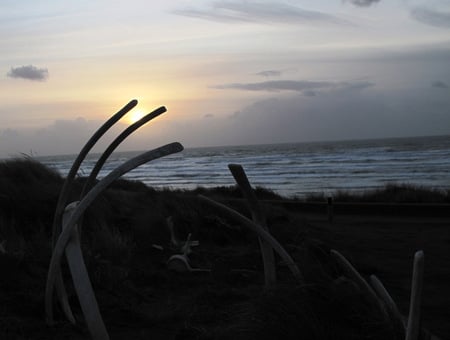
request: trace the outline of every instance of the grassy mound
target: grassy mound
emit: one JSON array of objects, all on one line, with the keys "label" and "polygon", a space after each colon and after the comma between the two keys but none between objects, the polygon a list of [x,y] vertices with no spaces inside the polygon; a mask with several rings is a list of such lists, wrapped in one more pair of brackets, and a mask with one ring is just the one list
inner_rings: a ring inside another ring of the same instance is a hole
[{"label": "grassy mound", "polygon": [[[264,209],[272,234],[285,248],[299,266],[306,279],[301,285],[294,281],[286,265],[277,258],[279,287],[264,292],[263,271],[258,241],[254,234],[197,199],[199,193],[225,202],[243,214],[249,216],[246,202],[234,199],[242,196],[236,188],[199,189],[192,191],[155,190],[137,182],[119,180],[94,202],[84,217],[82,240],[83,253],[105,323],[113,339],[274,339],[400,339],[401,335],[364,296],[354,283],[345,278],[330,256],[330,247],[318,238],[318,234],[303,216],[274,205],[265,204]],[[62,269],[67,284],[71,303],[78,322],[76,326],[68,324],[57,310],[58,324],[51,328],[46,326],[43,314],[45,282],[51,253],[50,238],[52,220],[63,177],[30,158],[0,162],[0,267],[3,273],[0,284],[0,338],[9,339],[82,339],[88,336],[67,268]],[[186,240],[189,234],[200,243],[190,256],[192,266],[209,270],[197,273],[178,273],[167,270],[166,262],[171,255],[180,253],[180,249],[171,243],[166,220],[171,215],[178,240]],[[77,178],[70,200],[78,200],[85,178]],[[260,189],[256,193],[260,199],[282,199],[269,191]]]}]

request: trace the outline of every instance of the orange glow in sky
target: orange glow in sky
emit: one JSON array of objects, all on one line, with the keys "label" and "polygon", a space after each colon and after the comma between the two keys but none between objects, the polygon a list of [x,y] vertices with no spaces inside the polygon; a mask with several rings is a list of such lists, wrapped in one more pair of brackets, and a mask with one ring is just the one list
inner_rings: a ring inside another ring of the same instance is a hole
[{"label": "orange glow in sky", "polygon": [[125,2],[104,0],[86,1],[0,1],[0,158],[12,156],[32,150],[39,155],[77,152],[82,139],[133,98],[139,99],[139,105],[120,121],[128,125],[160,106],[166,106],[169,111],[150,124],[156,131],[140,130],[127,148],[141,149],[149,144],[178,140],[187,147],[238,144],[253,144],[450,134],[450,74],[448,63],[450,56],[450,4],[448,0],[325,0],[309,1],[247,0],[152,1],[132,0]]}]

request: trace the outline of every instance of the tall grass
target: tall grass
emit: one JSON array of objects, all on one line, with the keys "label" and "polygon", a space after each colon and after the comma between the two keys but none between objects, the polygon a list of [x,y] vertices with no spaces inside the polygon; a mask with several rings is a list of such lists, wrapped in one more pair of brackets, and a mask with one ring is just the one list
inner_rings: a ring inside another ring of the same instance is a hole
[{"label": "tall grass", "polygon": [[[395,203],[450,203],[450,190],[448,189],[431,188],[419,185],[405,184],[388,184],[381,188],[360,192],[356,192],[341,190],[332,195],[335,202],[352,202]],[[327,197],[325,194],[311,194],[306,197],[305,201],[326,201]]]},{"label": "tall grass", "polygon": [[[250,215],[245,203],[235,199],[243,196],[236,187],[212,189],[199,188],[193,191],[155,190],[140,183],[121,179],[115,182],[93,204],[86,213],[81,241],[86,263],[101,306],[105,306],[104,315],[106,324],[124,328],[158,329],[160,324],[181,338],[225,339],[313,338],[328,339],[398,339],[391,325],[377,315],[376,310],[351,283],[345,281],[329,256],[329,248],[323,242],[309,238],[305,231],[307,224],[302,218],[290,214],[279,206],[263,205],[273,236],[284,246],[301,268],[305,278],[305,284],[300,286],[295,283],[284,263],[279,263],[277,275],[281,284],[280,288],[263,293],[262,263],[255,235],[197,199],[197,194],[228,200],[227,204],[246,216]],[[0,253],[0,268],[10,276],[0,280],[0,320],[14,320],[15,329],[24,338],[33,338],[38,330],[40,338],[70,337],[81,330],[59,329],[50,331],[44,324],[42,316],[44,284],[51,253],[50,233],[54,211],[63,179],[58,173],[29,158],[0,162],[0,242],[5,241],[6,254]],[[170,245],[170,234],[165,223],[167,216],[172,216],[178,238],[185,239],[190,232],[192,239],[201,241],[191,257],[192,266],[211,269],[211,273],[201,275],[172,273],[166,270],[166,260],[177,251]],[[71,199],[76,200],[86,179],[79,178],[75,181]],[[269,191],[258,189],[258,198],[282,199]],[[406,189],[390,188],[384,194],[402,192]],[[0,338],[8,338],[9,334],[0,328]],[[80,312],[74,303],[75,313]]]}]

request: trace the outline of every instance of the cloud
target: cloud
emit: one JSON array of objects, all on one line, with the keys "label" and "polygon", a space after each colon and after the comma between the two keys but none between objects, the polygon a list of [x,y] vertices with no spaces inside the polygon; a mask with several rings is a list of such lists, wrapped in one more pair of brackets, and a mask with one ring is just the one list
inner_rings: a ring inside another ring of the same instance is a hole
[{"label": "cloud", "polygon": [[213,88],[220,89],[234,89],[250,91],[266,91],[271,92],[290,91],[301,92],[305,95],[310,96],[315,96],[319,90],[354,90],[363,89],[374,85],[373,83],[365,81],[345,82],[315,81],[304,80],[300,81],[290,80],[280,80],[278,81],[269,81],[254,83],[235,83],[213,86]]},{"label": "cloud", "polygon": [[443,12],[425,8],[421,7],[417,7],[411,10],[411,16],[418,21],[425,24],[436,27],[446,28],[450,28],[450,12]]},{"label": "cloud", "polygon": [[445,83],[442,81],[436,81],[432,83],[432,87],[437,88],[441,88],[446,89],[450,87]]},{"label": "cloud", "polygon": [[353,5],[363,7],[367,7],[371,6],[371,5],[379,2],[381,0],[349,0]]},{"label": "cloud", "polygon": [[358,139],[446,134],[450,133],[450,117],[448,113],[450,106],[450,97],[441,91],[434,91],[430,89],[418,89],[413,91],[407,90],[385,91],[350,92],[343,95],[338,92],[329,92],[320,97],[293,96],[264,99],[242,108],[231,117],[228,128],[222,128],[222,136],[219,131],[216,138],[222,138],[224,144],[244,144],[323,140]]},{"label": "cloud", "polygon": [[48,70],[45,68],[38,68],[32,65],[27,65],[29,66],[24,66],[13,68],[15,67],[11,67],[11,69],[7,74],[8,77],[13,78],[20,78],[35,81],[45,81],[48,77]]},{"label": "cloud", "polygon": [[264,70],[266,71],[262,71],[255,74],[259,76],[270,77],[278,77],[282,75],[282,71],[278,70]]},{"label": "cloud", "polygon": [[0,138],[14,138],[19,137],[20,134],[19,134],[18,130],[9,128],[5,128],[7,129],[0,130]]},{"label": "cloud", "polygon": [[[18,129],[8,128],[0,131],[0,157],[10,154],[31,153],[38,155],[59,154],[74,154],[80,151],[84,144],[103,122],[99,121],[93,121],[82,118],[77,118],[73,119],[59,119],[46,126],[38,128],[22,128]],[[95,152],[99,152],[103,150],[109,142],[106,140],[101,140],[96,145]],[[117,123],[118,126],[113,126],[112,131],[116,136],[123,127]]]},{"label": "cloud", "polygon": [[234,23],[276,23],[297,24],[319,22],[337,24],[349,24],[348,22],[337,17],[322,12],[305,10],[293,5],[278,3],[256,2],[217,1],[212,3],[212,7],[205,9],[185,8],[172,11],[173,14],[184,16],[197,18],[219,22]]}]

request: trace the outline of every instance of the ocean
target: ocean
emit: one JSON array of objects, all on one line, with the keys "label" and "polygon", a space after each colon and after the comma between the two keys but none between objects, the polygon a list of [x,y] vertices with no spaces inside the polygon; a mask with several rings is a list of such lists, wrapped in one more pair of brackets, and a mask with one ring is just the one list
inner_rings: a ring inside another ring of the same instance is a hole
[{"label": "ocean", "polygon": [[[124,176],[128,179],[142,181],[147,185],[157,188],[190,189],[198,187],[230,186],[235,184],[227,165],[231,163],[242,164],[252,185],[267,188],[287,197],[304,197],[310,194],[320,194],[331,195],[338,191],[360,192],[379,188],[389,184],[409,184],[439,189],[450,189],[450,135],[449,136],[425,137],[347,141],[238,146],[193,148],[143,165]],[[39,161],[57,170],[63,175],[67,174],[76,156],[36,157]],[[103,177],[116,167],[141,152],[118,152],[111,155],[98,177]],[[89,155],[81,167],[79,175],[88,176],[99,155]]]}]

